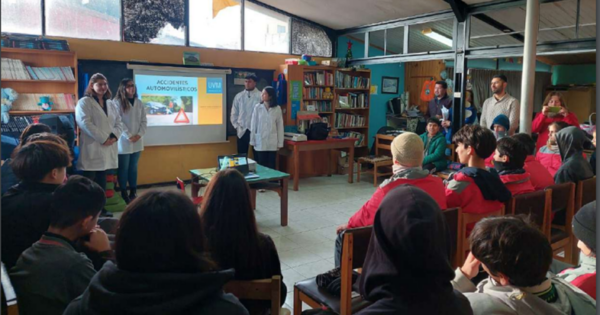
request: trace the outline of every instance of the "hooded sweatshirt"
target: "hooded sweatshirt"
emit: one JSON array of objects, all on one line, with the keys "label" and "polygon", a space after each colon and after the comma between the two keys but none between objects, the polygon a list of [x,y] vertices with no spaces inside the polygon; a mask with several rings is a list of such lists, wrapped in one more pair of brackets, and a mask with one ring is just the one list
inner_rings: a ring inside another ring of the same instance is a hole
[{"label": "hooded sweatshirt", "polygon": [[540,163],[544,167],[545,167],[553,178],[554,182],[554,176],[560,167],[562,163],[559,150],[557,146],[555,149],[550,147],[546,145],[542,147],[538,150],[536,154],[536,158]]},{"label": "hooded sweatshirt", "polygon": [[456,207],[460,207],[464,213],[484,213],[496,211],[501,208],[504,202],[508,201],[511,197],[511,192],[508,190],[500,179],[495,169],[486,170],[472,167],[465,167],[453,175],[450,179],[446,188],[447,204],[449,208]]},{"label": "hooded sweatshirt", "polygon": [[419,168],[406,168],[396,170],[394,175],[390,179],[386,180],[380,185],[372,196],[348,221],[348,228],[354,228],[372,225],[377,211],[384,197],[393,189],[403,184],[409,184],[420,188],[427,192],[438,204],[441,209],[447,208],[443,182],[440,178],[430,175],[429,172],[418,167]]},{"label": "hooded sweatshirt", "polygon": [[444,171],[447,167],[448,161],[446,158],[446,140],[444,136],[440,131],[434,137],[430,138],[429,137],[427,132],[420,135],[421,140],[422,139],[425,146],[423,165],[431,163],[435,165],[436,171]]},{"label": "hooded sweatshirt", "polygon": [[545,189],[546,187],[554,185],[554,181],[553,177],[545,167],[532,155],[528,155],[525,161],[524,169],[531,175],[530,179],[533,186],[535,190]]},{"label": "hooded sweatshirt", "polygon": [[196,273],[138,273],[121,270],[111,262],[107,262],[99,272],[93,277],[89,286],[82,295],[70,303],[64,315],[102,315],[116,314],[125,315],[132,314],[157,315],[168,314],[172,315],[179,314],[193,315],[206,314],[249,314],[234,295],[223,293],[223,285],[233,279],[234,273],[233,269],[216,272]]},{"label": "hooded sweatshirt", "polygon": [[556,139],[562,162],[561,166],[556,173],[554,177],[556,184],[571,182],[575,183],[593,177],[594,175],[590,165],[583,156],[583,146],[585,142],[589,140],[583,131],[576,127],[571,126],[561,129],[556,135]]},{"label": "hooded sweatshirt", "polygon": [[508,170],[499,172],[499,176],[501,180],[505,185],[508,190],[510,191],[512,196],[533,192],[536,190],[530,181],[531,175],[523,169],[519,169],[517,170]]},{"label": "hooded sweatshirt", "polygon": [[472,314],[471,307],[464,296],[452,288],[451,282],[453,275],[449,260],[451,250],[449,232],[438,204],[424,191],[411,185],[401,185],[389,193],[383,200],[375,217],[373,231],[362,272],[357,281],[360,294],[372,304],[358,313],[358,315],[381,314],[426,314],[430,315],[443,314]]}]

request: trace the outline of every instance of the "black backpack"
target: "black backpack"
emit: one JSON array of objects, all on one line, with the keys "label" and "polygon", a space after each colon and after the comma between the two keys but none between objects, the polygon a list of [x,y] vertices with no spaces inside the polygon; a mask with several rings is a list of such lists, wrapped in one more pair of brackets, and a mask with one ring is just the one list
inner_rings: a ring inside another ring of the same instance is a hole
[{"label": "black backpack", "polygon": [[316,122],[311,124],[306,132],[307,139],[310,140],[323,140],[327,139],[330,129],[327,124],[327,123],[320,122]]}]

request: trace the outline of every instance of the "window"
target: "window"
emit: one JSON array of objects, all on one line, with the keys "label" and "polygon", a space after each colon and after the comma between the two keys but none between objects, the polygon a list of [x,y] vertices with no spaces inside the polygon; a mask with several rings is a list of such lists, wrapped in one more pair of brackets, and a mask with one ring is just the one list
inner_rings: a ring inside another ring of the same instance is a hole
[{"label": "window", "polygon": [[179,0],[149,1],[145,0],[123,0],[124,14],[124,41],[133,42],[152,43],[170,45],[185,45],[184,19],[185,11],[185,0]]},{"label": "window", "polygon": [[392,55],[403,54],[404,46],[404,27],[397,27],[399,28],[388,29],[386,37],[387,39],[386,55]]},{"label": "window", "polygon": [[213,0],[190,0],[189,4],[190,6],[189,22],[190,30],[190,46],[229,49],[241,49],[241,8],[240,1],[234,0],[215,1]]},{"label": "window", "polygon": [[41,0],[1,0],[1,28],[2,32],[28,34],[37,35],[41,35],[42,31],[42,27],[41,22],[42,18],[41,7]]},{"label": "window", "polygon": [[572,39],[576,39],[575,28],[576,30],[577,0],[564,0],[559,2],[543,3],[540,6],[540,16],[539,25],[538,42],[559,41]]},{"label": "window", "polygon": [[52,36],[60,36],[78,38],[103,39],[112,40],[120,40],[120,0],[45,0],[46,16],[46,34]]},{"label": "window", "polygon": [[380,30],[376,31],[368,32],[369,40],[369,44],[368,55],[369,57],[384,56],[385,54],[385,30]]},{"label": "window", "polygon": [[473,15],[471,19],[470,35],[469,47],[486,47],[495,46],[518,45],[523,45],[524,40],[525,16],[525,7],[515,7],[507,9],[491,11]]},{"label": "window", "polygon": [[365,58],[364,51],[365,33],[353,33],[355,34],[350,34],[338,37],[338,57],[343,58],[347,56],[348,49],[348,45],[351,44],[352,59],[356,59]]},{"label": "window", "polygon": [[332,42],[325,31],[321,28],[297,19],[292,19],[292,54],[300,55],[305,54],[313,56],[330,57],[332,56]]},{"label": "window", "polygon": [[454,19],[448,19],[415,25],[409,26],[409,46],[408,44],[409,53],[414,53],[436,51],[443,51],[452,50],[453,43],[452,38],[454,23]]},{"label": "window", "polygon": [[580,4],[581,6],[580,10],[579,31],[578,38],[582,39],[585,38],[596,38],[596,0],[581,0]]},{"label": "window", "polygon": [[282,14],[278,13],[272,11],[252,3],[246,1],[245,6],[245,46],[245,50],[256,51],[282,53],[290,53],[289,49],[290,31],[289,33],[290,18]]}]

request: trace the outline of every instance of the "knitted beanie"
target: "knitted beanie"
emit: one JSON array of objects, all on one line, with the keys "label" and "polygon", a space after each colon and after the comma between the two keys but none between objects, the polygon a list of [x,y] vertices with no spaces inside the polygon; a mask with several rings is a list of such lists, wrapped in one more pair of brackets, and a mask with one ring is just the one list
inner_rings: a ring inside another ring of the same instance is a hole
[{"label": "knitted beanie", "polygon": [[572,222],[574,235],[580,240],[589,248],[595,253],[596,251],[596,200],[585,205],[578,211],[574,217]]},{"label": "knitted beanie", "polygon": [[414,167],[421,166],[423,161],[424,151],[424,144],[420,137],[416,134],[411,132],[405,132],[395,137],[391,145],[391,151],[394,159],[399,162],[400,165],[407,167]]},{"label": "knitted beanie", "polygon": [[497,116],[496,116],[493,121],[491,125],[490,124],[490,129],[493,129],[494,125],[498,124],[499,125],[503,126],[507,132],[510,128],[510,121],[508,117],[505,115],[501,114]]}]

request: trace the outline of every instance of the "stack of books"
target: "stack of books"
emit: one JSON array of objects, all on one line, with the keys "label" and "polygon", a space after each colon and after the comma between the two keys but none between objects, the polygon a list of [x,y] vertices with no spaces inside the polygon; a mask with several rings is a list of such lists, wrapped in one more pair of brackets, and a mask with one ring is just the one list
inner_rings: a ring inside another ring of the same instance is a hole
[{"label": "stack of books", "polygon": [[5,58],[1,58],[1,79],[14,80],[30,80],[32,79],[28,73],[24,64],[21,60]]},{"label": "stack of books", "polygon": [[27,66],[20,60],[17,59],[1,58],[1,78],[9,80],[45,80],[68,81],[76,81],[71,67],[35,67]]},{"label": "stack of books", "polygon": [[[304,92],[304,98],[311,99],[323,99],[324,89],[322,88],[316,87],[313,87],[309,88],[304,88],[303,94]],[[332,96],[331,92],[330,95]]]},{"label": "stack of books", "polygon": [[49,96],[52,103],[52,110],[74,110],[77,102],[76,103],[75,95],[71,94],[57,93],[59,94],[49,94],[27,93],[21,93],[18,98],[13,104],[12,111],[37,111],[41,110],[41,106],[37,105],[40,103],[40,97],[45,96]]},{"label": "stack of books", "polygon": [[370,89],[370,79],[362,77],[350,75],[337,70],[336,77],[336,88],[355,89]]},{"label": "stack of books", "polygon": [[356,138],[357,140],[355,143],[355,147],[359,147],[365,145],[364,142],[364,140],[365,138],[363,133],[355,132],[352,131],[348,132],[340,132],[339,135],[340,136],[343,138]]},{"label": "stack of books", "polygon": [[343,128],[360,127],[364,127],[365,125],[366,120],[364,116],[358,115],[353,115],[340,113],[336,113],[335,124],[335,128]]},{"label": "stack of books", "polygon": [[11,48],[32,49],[53,50],[66,51],[70,51],[69,46],[67,40],[61,40],[49,39],[37,36],[21,35],[12,35],[2,38],[1,47]]},{"label": "stack of books", "polygon": [[332,86],[333,84],[333,74],[328,72],[308,72],[304,74],[304,81],[305,85],[315,85]]},{"label": "stack of books", "polygon": [[321,112],[332,112],[332,107],[331,102],[327,101],[311,101],[310,103],[306,105],[308,110],[309,106],[313,106],[314,108],[314,110]]}]

